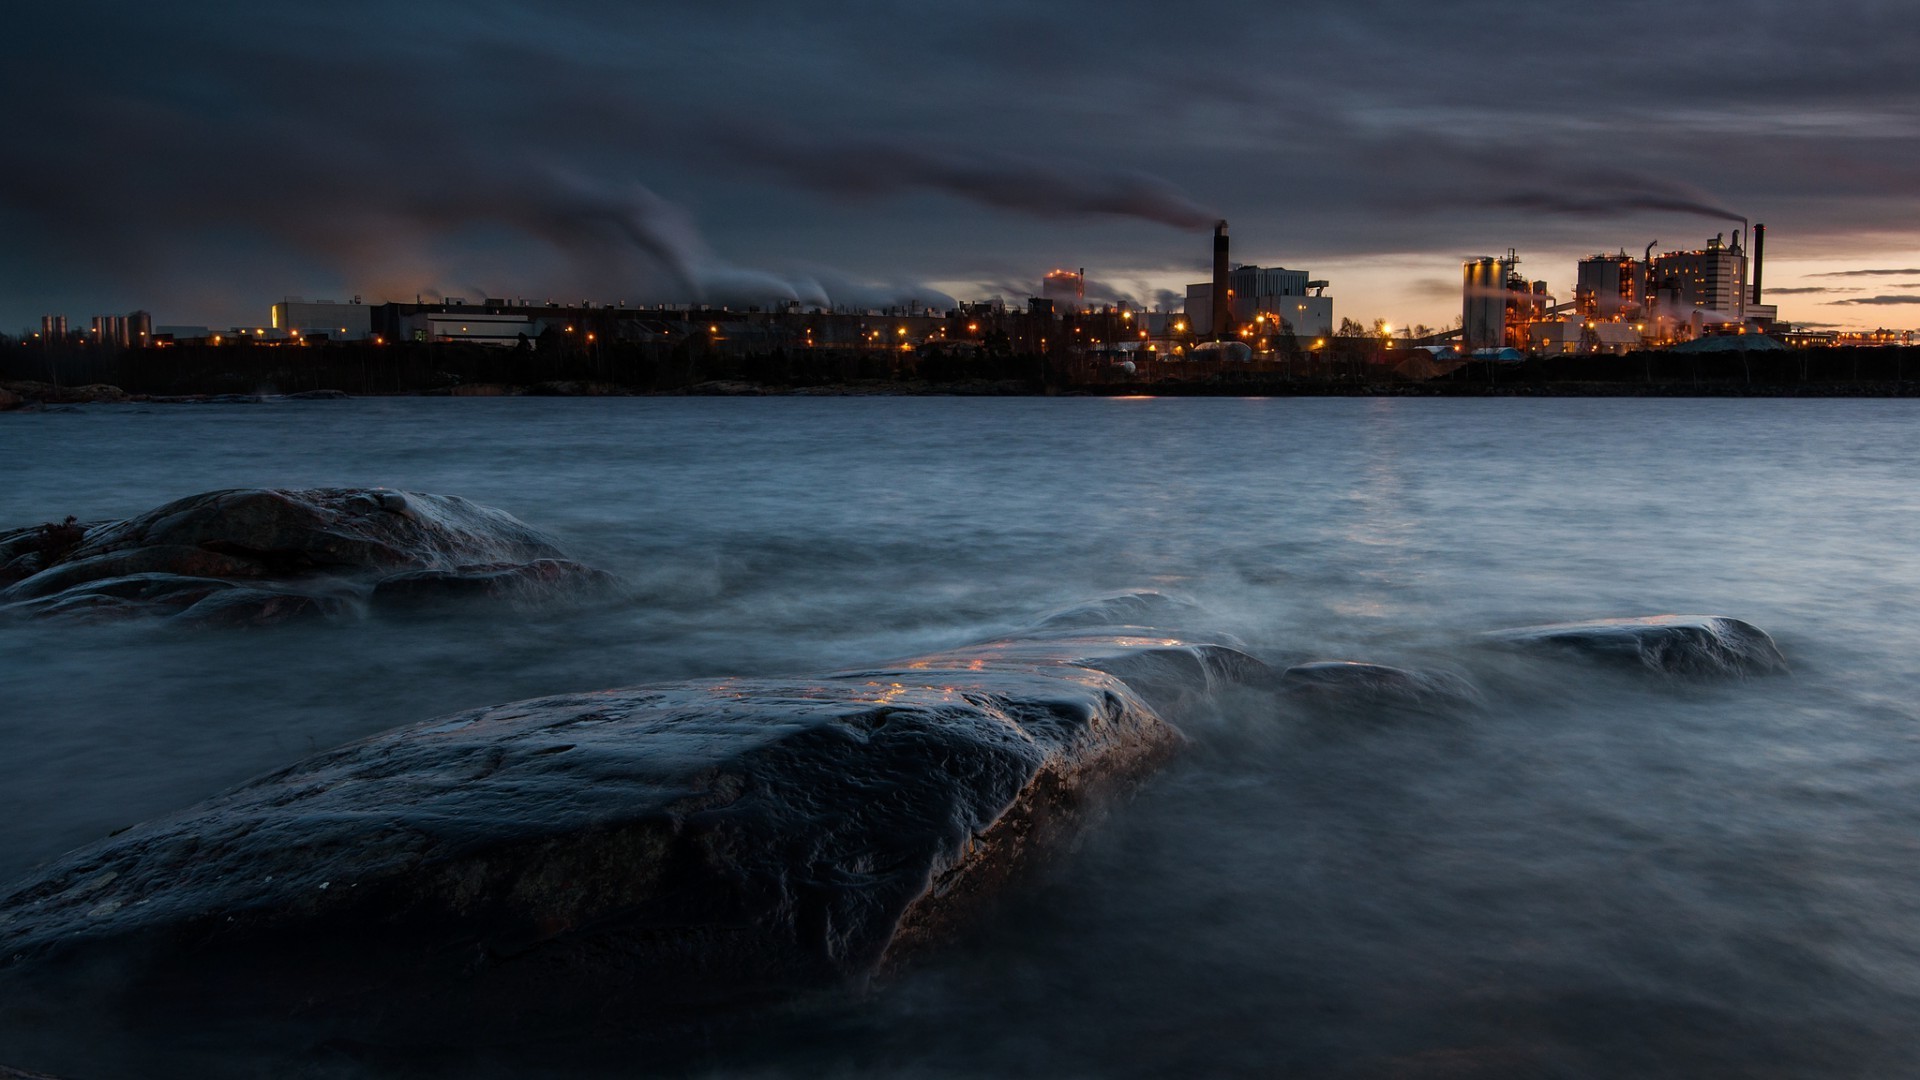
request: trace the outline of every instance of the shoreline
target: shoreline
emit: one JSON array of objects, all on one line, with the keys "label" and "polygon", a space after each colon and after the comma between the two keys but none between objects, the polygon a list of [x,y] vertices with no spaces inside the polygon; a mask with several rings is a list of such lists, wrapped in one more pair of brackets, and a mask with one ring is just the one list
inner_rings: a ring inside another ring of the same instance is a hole
[{"label": "shoreline", "polygon": [[1752,398],[1920,398],[1920,381],[1885,381],[1792,383],[1529,381],[1489,382],[1443,379],[1421,382],[1363,382],[1236,380],[1036,387],[1029,383],[983,380],[948,383],[912,381],[868,381],[789,386],[720,380],[669,390],[642,390],[601,383],[484,384],[423,391],[359,394],[327,389],[291,392],[155,394],[129,393],[106,383],[63,388],[41,383],[0,383],[0,412],[27,412],[86,404],[254,404],[275,401],[345,400],[351,398],[462,397],[1249,397],[1278,398],[1305,397]]}]

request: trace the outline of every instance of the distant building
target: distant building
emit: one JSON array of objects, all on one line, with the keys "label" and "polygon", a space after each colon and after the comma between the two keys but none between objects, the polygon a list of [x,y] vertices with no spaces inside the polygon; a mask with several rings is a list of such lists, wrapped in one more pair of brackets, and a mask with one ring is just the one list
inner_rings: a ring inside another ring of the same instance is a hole
[{"label": "distant building", "polygon": [[1085,273],[1083,269],[1077,272],[1057,269],[1047,274],[1042,283],[1041,297],[1053,303],[1054,311],[1062,314],[1080,310],[1084,306],[1085,290]]},{"label": "distant building", "polygon": [[1726,321],[1744,322],[1748,300],[1746,257],[1737,236],[1730,247],[1716,234],[1703,249],[1666,253],[1653,258],[1648,267],[1648,292],[1657,305],[1670,312],[1676,308],[1695,308],[1718,315]]},{"label": "distant building", "polygon": [[1528,337],[1526,346],[1530,352],[1540,355],[1553,355],[1573,353],[1624,354],[1642,347],[1641,335],[1632,323],[1597,320],[1574,315],[1531,322],[1526,326]]},{"label": "distant building", "polygon": [[296,297],[287,297],[283,302],[272,305],[270,327],[290,336],[308,338],[325,338],[333,340],[357,340],[366,338],[372,334],[370,309],[356,300],[347,303],[327,300],[306,300]]},{"label": "distant building", "polygon": [[146,311],[137,311],[126,315],[102,315],[93,317],[89,337],[93,344],[122,349],[143,347],[151,343],[152,325],[151,317]]},{"label": "distant building", "polygon": [[537,338],[544,328],[544,323],[524,313],[466,313],[422,311],[409,316],[404,325],[401,337],[419,341],[452,342],[460,341],[495,346],[516,346],[523,338],[530,339]]},{"label": "distant building", "polygon": [[[1278,333],[1282,322],[1297,338],[1304,340],[1329,338],[1334,330],[1332,298],[1321,295],[1328,282],[1312,280],[1308,271],[1247,265],[1232,269],[1227,275],[1228,292],[1227,305],[1231,324],[1261,333],[1270,321]],[[1215,309],[1212,282],[1189,284],[1186,289],[1186,319],[1193,334],[1202,337],[1213,334],[1212,314]]]},{"label": "distant building", "polygon": [[1622,250],[1618,255],[1596,254],[1583,259],[1577,264],[1575,297],[1584,315],[1590,318],[1613,319],[1641,302],[1641,271],[1639,262]]}]

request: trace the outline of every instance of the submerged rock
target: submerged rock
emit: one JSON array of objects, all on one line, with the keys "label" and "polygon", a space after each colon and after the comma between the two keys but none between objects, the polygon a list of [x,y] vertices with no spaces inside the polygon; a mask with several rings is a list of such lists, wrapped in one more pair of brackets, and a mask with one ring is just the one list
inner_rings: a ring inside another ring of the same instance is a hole
[{"label": "submerged rock", "polygon": [[1663,615],[1536,626],[1499,631],[1486,635],[1488,640],[1505,646],[1572,653],[1676,675],[1703,676],[1742,676],[1785,673],[1788,665],[1771,638],[1761,629],[1741,620],[1716,615]]},{"label": "submerged rock", "polygon": [[605,583],[606,576],[569,561],[550,538],[504,512],[450,496],[382,490],[317,489],[309,490],[227,490],[191,496],[117,523],[44,525],[0,535],[0,610],[39,616],[188,615],[192,621],[258,623],[350,611],[389,579],[401,579],[392,590],[396,596],[417,588],[422,573],[446,592],[459,588],[520,598]]},{"label": "submerged rock", "polygon": [[545,601],[557,595],[592,593],[612,586],[614,578],[606,572],[565,559],[542,559],[527,563],[491,563],[413,571],[393,575],[376,582],[369,600],[375,610],[384,613],[406,613],[437,610],[451,604],[474,600],[499,601]]},{"label": "submerged rock", "polygon": [[102,1009],[112,1022],[161,1028],[207,1016],[313,1017],[332,1036],[388,1041],[545,1038],[601,1029],[628,1035],[810,988],[852,985],[941,937],[1022,868],[1054,847],[1109,795],[1138,781],[1184,741],[1167,715],[1258,662],[1209,643],[1086,633],[1068,638],[994,642],[903,662],[800,679],[721,679],[543,698],[448,716],[320,754],[169,818],[139,826],[64,857],[0,897],[0,1001],[39,1001],[35,1024],[87,1026]]},{"label": "submerged rock", "polygon": [[1411,670],[1377,664],[1345,661],[1319,661],[1291,666],[1279,675],[1278,689],[1291,694],[1331,700],[1416,707],[1462,708],[1481,704],[1481,696],[1475,687],[1464,678],[1449,672]]}]

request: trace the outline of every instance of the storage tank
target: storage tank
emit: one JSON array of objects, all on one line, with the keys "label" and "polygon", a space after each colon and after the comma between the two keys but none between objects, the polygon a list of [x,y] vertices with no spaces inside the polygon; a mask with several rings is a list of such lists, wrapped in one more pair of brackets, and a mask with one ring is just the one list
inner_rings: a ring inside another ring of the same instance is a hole
[{"label": "storage tank", "polygon": [[1484,348],[1496,348],[1503,344],[1507,295],[1502,264],[1494,257],[1482,257],[1463,263],[1463,343],[1469,351]]}]

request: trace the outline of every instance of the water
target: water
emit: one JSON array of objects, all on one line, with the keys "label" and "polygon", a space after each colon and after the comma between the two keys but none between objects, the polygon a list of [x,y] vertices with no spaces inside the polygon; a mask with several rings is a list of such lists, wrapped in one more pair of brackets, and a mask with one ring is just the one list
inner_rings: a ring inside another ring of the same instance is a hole
[{"label": "water", "polygon": [[[0,878],[317,750],[442,712],[541,694],[708,675],[793,673],[915,654],[1008,631],[1046,607],[1144,586],[1193,596],[1269,661],[1334,658],[1448,666],[1479,681],[1490,705],[1467,717],[1280,714],[1240,701],[1193,729],[1194,749],[954,948],[855,1002],[830,1002],[667,1068],[707,1076],[1626,1075],[1902,1076],[1920,1048],[1920,681],[1911,658],[1920,653],[1916,405],[1904,401],[827,399],[400,400],[110,408],[0,418],[0,525],[125,516],[202,489],[365,484],[457,494],[511,511],[630,585],[620,600],[585,611],[455,621],[185,633],[160,626],[0,625]],[[1732,614],[1772,631],[1796,670],[1790,679],[1701,686],[1482,653],[1468,643],[1477,631],[1549,621],[1665,612]],[[385,1075],[350,1055],[268,1064],[210,1049],[210,1075]],[[586,1065],[557,1052],[556,1075]]]}]

